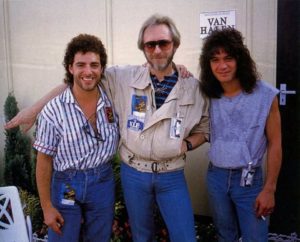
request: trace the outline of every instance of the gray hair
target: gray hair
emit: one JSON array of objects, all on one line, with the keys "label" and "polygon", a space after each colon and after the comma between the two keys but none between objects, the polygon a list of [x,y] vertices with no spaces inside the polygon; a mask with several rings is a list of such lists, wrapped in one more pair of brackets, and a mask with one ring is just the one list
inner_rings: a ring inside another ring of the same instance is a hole
[{"label": "gray hair", "polygon": [[173,43],[176,48],[180,45],[180,39],[181,37],[179,32],[172,19],[166,16],[163,16],[156,14],[154,15],[153,15],[146,20],[142,26],[139,33],[137,45],[140,50],[143,50],[144,45],[143,40],[144,33],[146,29],[150,26],[162,25],[162,24],[166,25],[169,29],[171,33]]}]

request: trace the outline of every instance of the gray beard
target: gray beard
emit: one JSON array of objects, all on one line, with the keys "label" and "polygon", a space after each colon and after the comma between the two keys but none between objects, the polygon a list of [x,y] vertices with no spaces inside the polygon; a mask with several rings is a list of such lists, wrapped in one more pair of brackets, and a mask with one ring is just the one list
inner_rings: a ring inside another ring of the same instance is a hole
[{"label": "gray beard", "polygon": [[168,66],[169,66],[172,61],[172,59],[168,59],[167,61],[168,62],[162,65],[152,64],[154,63],[150,62],[149,63],[152,69],[154,69],[156,71],[162,71],[166,70]]},{"label": "gray beard", "polygon": [[165,64],[157,65],[159,64],[154,64],[149,60],[145,54],[144,54],[147,60],[147,61],[150,65],[153,70],[158,71],[163,71],[167,69],[167,66],[168,68],[171,63],[172,63],[175,52],[174,50],[172,54],[169,58],[168,58]]}]

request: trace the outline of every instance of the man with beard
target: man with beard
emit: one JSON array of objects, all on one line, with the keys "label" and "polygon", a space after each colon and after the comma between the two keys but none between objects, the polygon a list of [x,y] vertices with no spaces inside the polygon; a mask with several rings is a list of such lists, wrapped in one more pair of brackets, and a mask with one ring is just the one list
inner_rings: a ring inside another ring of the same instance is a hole
[{"label": "man with beard", "polygon": [[[105,78],[102,83],[113,101],[116,111],[119,116],[120,138],[119,152],[122,159],[121,170],[121,180],[134,241],[153,241],[155,233],[154,216],[154,206],[156,202],[167,226],[171,241],[186,242],[196,241],[193,212],[190,198],[184,174],[185,156],[186,152],[195,148],[207,141],[209,133],[208,102],[200,95],[199,83],[195,78],[191,77],[184,79],[178,76],[178,72],[175,65],[172,61],[175,53],[180,44],[180,35],[175,25],[171,19],[164,16],[154,15],[145,21],[139,33],[138,44],[139,49],[143,51],[148,63],[148,67],[138,66],[113,67],[106,69]],[[14,125],[24,123],[31,123],[45,98],[31,109],[36,113],[28,112],[22,117],[16,117],[9,125]]]}]

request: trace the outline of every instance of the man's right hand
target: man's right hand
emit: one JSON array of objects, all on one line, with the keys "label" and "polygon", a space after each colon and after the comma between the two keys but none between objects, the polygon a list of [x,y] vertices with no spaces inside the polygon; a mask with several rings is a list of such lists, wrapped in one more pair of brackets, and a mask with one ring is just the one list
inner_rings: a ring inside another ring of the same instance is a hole
[{"label": "man's right hand", "polygon": [[52,206],[46,209],[43,209],[44,217],[44,223],[56,233],[58,234],[62,234],[62,233],[61,229],[64,223],[64,220],[62,216],[58,211],[57,209]]},{"label": "man's right hand", "polygon": [[21,129],[23,132],[27,132],[34,124],[36,119],[37,114],[34,111],[33,107],[27,107],[29,108],[25,108],[22,110],[14,117],[8,122],[4,125],[5,130],[6,129],[9,129],[14,128],[20,125],[21,125]]}]

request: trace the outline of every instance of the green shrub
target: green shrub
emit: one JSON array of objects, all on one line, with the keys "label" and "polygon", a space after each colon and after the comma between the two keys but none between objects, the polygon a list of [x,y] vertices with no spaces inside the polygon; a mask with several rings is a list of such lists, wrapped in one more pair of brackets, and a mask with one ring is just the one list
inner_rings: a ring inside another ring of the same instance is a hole
[{"label": "green shrub", "polygon": [[[30,138],[22,133],[19,127],[17,127],[5,131],[6,138],[5,143],[5,156],[4,158],[5,162],[4,175],[4,179],[5,185],[14,185],[26,190],[30,191],[32,190],[31,175],[31,142]],[[4,113],[6,120],[12,119],[19,111],[15,97],[11,94],[9,94],[6,100],[4,107]]]},{"label": "green shrub", "polygon": [[43,224],[43,213],[41,208],[40,203],[39,197],[32,194],[31,194],[25,190],[19,189],[20,198],[23,205],[24,204],[25,205],[23,210],[25,215],[29,215],[31,219],[32,223],[32,230],[38,234],[44,233],[43,232],[44,227]]}]

